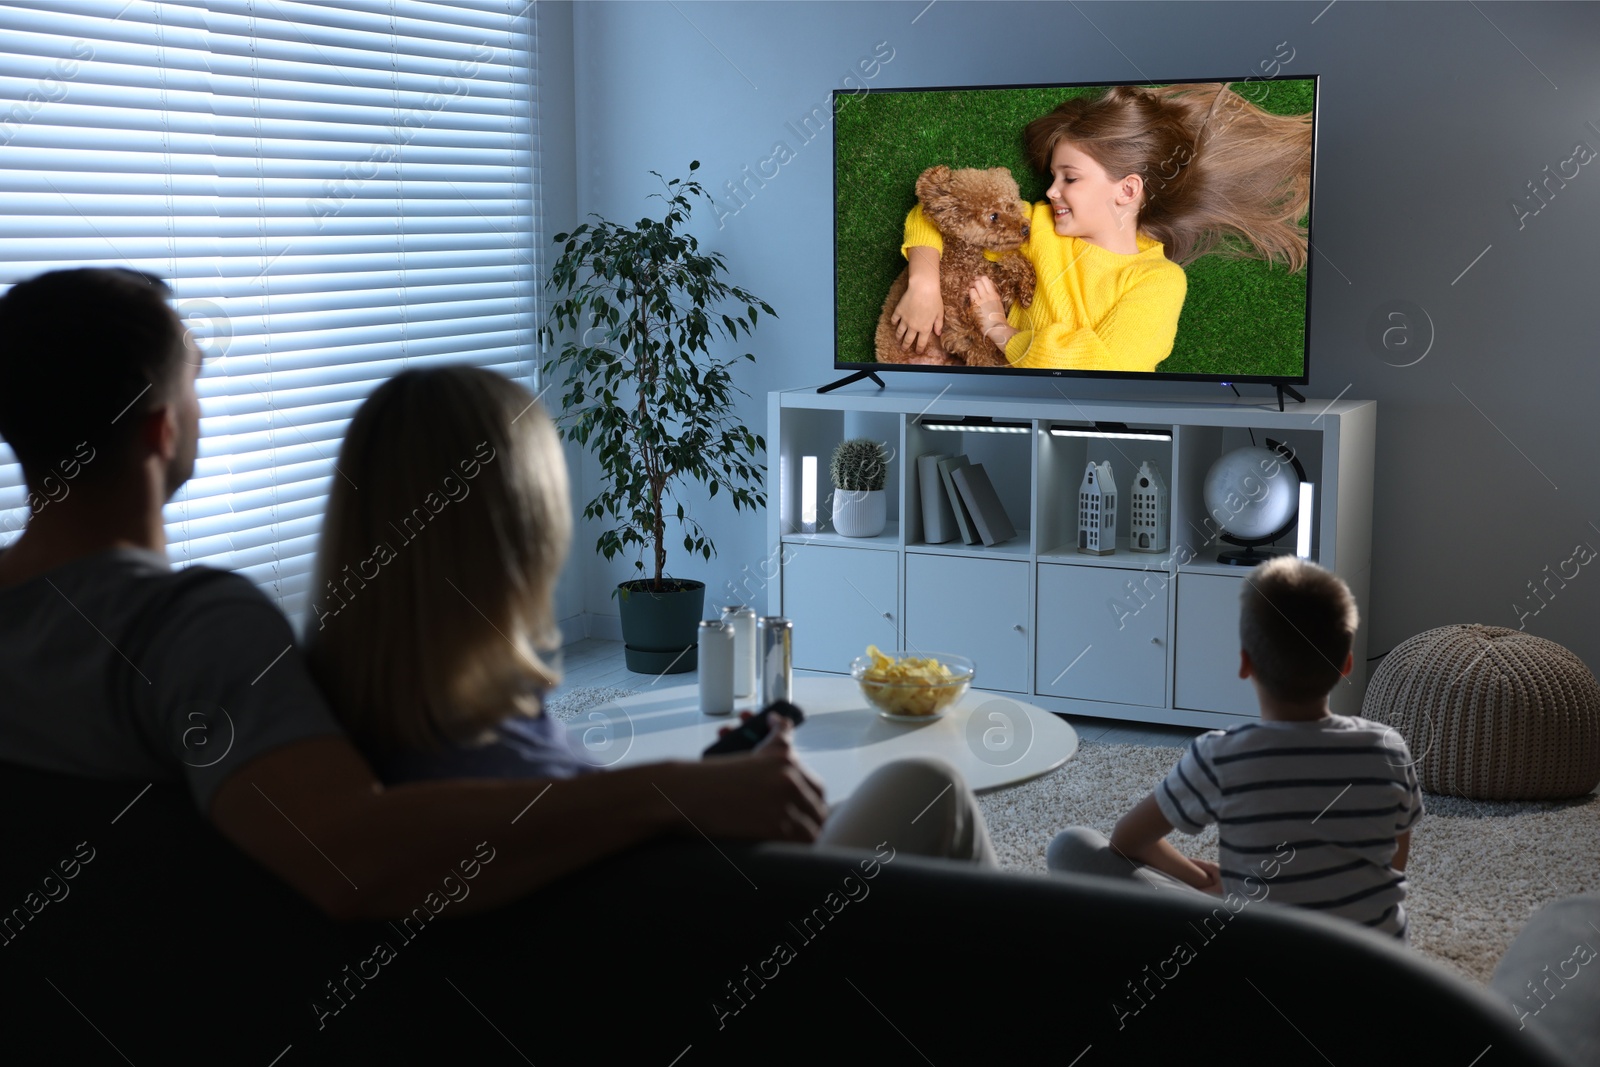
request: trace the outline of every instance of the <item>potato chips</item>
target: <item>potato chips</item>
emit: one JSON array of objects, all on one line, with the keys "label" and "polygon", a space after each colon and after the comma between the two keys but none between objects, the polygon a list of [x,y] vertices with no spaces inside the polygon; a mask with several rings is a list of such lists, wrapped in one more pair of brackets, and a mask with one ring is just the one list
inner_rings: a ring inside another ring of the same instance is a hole
[{"label": "potato chips", "polygon": [[928,716],[937,714],[961,695],[965,688],[965,679],[951,671],[949,667],[935,658],[903,657],[897,660],[870,644],[865,653],[873,662],[859,677],[864,694],[879,709],[891,715]]}]

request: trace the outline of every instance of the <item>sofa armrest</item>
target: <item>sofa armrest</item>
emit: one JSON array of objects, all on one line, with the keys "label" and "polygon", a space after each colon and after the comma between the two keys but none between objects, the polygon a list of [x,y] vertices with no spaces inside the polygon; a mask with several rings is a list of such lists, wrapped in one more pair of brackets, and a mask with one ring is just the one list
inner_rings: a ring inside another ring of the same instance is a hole
[{"label": "sofa armrest", "polygon": [[1567,898],[1545,906],[1529,921],[1498,963],[1488,987],[1509,1008],[1519,1027],[1545,1035],[1575,1063],[1600,1064],[1600,917],[1600,894]]}]

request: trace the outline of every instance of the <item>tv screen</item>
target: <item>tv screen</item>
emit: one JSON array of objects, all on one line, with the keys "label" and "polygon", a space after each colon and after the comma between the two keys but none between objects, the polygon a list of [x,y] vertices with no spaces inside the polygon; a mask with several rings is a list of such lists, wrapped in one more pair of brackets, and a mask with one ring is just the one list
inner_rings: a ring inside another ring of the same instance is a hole
[{"label": "tv screen", "polygon": [[[834,95],[836,303],[835,369],[1112,377],[1293,384],[1306,382],[1310,239],[1317,78],[1309,76],[1155,83],[862,90]],[[941,317],[939,331],[921,349],[906,339],[927,339]]]}]

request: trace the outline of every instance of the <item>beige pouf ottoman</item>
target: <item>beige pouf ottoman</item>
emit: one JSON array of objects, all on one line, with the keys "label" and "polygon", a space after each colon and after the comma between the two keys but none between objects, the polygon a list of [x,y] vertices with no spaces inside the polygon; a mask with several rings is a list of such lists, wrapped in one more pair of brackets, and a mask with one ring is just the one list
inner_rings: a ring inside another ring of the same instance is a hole
[{"label": "beige pouf ottoman", "polygon": [[1416,763],[1421,786],[1426,791],[1481,800],[1559,799],[1584,795],[1600,784],[1600,683],[1579,658],[1559,644],[1513,629],[1464,623],[1426,631],[1401,643],[1386,657],[1368,684],[1362,716],[1394,727],[1405,740]]}]

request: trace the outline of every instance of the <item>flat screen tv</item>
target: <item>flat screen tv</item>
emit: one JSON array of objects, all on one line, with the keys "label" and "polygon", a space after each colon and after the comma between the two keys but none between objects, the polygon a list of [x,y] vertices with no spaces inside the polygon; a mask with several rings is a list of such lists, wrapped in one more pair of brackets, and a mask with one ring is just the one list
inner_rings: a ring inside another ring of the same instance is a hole
[{"label": "flat screen tv", "polygon": [[[1297,384],[1306,382],[1317,77],[1278,77],[1229,80],[865,90],[834,94],[836,329],[835,369]],[[936,302],[920,287],[921,305],[902,304],[903,241],[927,245],[930,232],[942,247],[933,276],[946,290]],[[919,306],[926,322],[942,306],[942,331],[928,350],[906,349],[891,318],[898,309],[908,325]],[[966,278],[987,276],[986,304],[967,300]]]}]

